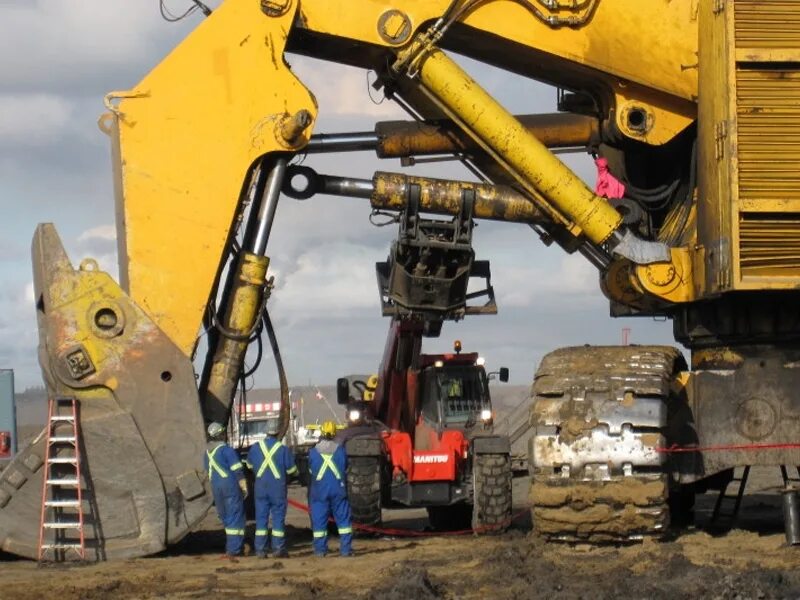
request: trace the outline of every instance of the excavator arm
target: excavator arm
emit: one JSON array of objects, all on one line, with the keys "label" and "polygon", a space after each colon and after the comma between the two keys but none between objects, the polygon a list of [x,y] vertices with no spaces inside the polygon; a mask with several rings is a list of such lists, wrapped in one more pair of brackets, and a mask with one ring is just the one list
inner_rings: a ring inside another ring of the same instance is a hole
[{"label": "excavator arm", "polygon": [[[648,159],[637,172],[646,172],[647,181],[635,181],[649,199],[665,178],[664,160],[687,164],[697,99],[697,3],[692,0],[404,0],[392,6],[380,0],[226,0],[133,89],[108,94],[100,126],[112,141],[120,274],[119,286],[89,261],[73,268],[52,225],[40,225],[33,240],[41,366],[50,393],[77,397],[81,405],[90,518],[95,528],[90,545],[101,559],[150,554],[181,538],[205,513],[212,501],[201,464],[205,422],[227,419],[248,343],[268,321],[264,311],[270,290],[267,251],[273,219],[290,160],[300,152],[352,150],[362,142],[314,136],[317,102],[286,62],[287,51],[374,70],[384,91],[440,134],[438,151],[454,151],[483,175],[484,214],[496,219],[529,222],[544,236],[587,255],[601,268],[605,291],[618,304],[652,312],[693,297],[692,264],[687,248],[692,221],[670,216],[679,202],[653,211],[650,230],[628,222],[608,199],[597,196],[536,137],[537,123],[514,118],[448,55],[453,51],[565,89],[560,107],[573,113],[537,125],[547,144],[558,146],[578,137],[617,159],[617,172],[632,171],[625,152],[632,147]],[[0,540],[3,550],[35,557],[44,442],[41,436],[2,475],[0,486]],[[459,212],[466,184],[417,181],[422,199],[451,215]],[[409,186],[397,178],[376,176],[371,203],[397,209],[407,206]],[[419,132],[379,129],[378,137],[402,142],[383,152],[388,156],[418,153]],[[202,330],[209,331],[209,348],[198,387],[191,364]],[[671,222],[676,244],[658,236]],[[588,135],[575,134],[582,123]]]}]

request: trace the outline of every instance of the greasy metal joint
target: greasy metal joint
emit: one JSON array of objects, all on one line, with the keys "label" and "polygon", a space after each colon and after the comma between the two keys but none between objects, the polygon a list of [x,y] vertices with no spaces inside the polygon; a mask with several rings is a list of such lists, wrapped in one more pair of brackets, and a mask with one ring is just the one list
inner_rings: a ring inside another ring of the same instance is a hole
[{"label": "greasy metal joint", "polygon": [[279,132],[281,139],[291,146],[297,145],[301,141],[301,137],[311,124],[313,120],[311,112],[305,109],[301,109],[293,115],[288,115],[279,121]]},{"label": "greasy metal joint", "polygon": [[395,9],[390,9],[381,14],[379,18],[377,28],[379,34],[384,41],[390,44],[400,44],[405,42],[409,39],[412,29],[411,22],[408,16],[402,11]]},{"label": "greasy metal joint", "polygon": [[676,303],[688,302],[694,299],[691,258],[686,248],[671,248],[669,261],[637,265],[631,276],[635,277],[634,284],[647,294],[669,302]]},{"label": "greasy metal joint", "polygon": [[637,104],[624,104],[620,110],[621,121],[625,133],[635,136],[642,136],[652,130],[654,123],[654,115],[644,107]]},{"label": "greasy metal joint", "polygon": [[88,321],[93,333],[97,336],[103,338],[112,338],[122,334],[125,327],[125,316],[121,307],[115,303],[104,302],[93,305],[89,310]]},{"label": "greasy metal joint", "polygon": [[261,0],[261,9],[267,16],[274,17],[279,17],[286,13],[291,6],[292,2],[291,0]]}]

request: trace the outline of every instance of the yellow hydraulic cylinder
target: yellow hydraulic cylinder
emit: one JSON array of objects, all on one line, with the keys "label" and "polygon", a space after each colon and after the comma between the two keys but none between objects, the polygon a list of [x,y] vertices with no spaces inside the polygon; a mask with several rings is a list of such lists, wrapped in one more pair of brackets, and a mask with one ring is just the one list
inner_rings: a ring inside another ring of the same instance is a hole
[{"label": "yellow hydraulic cylinder", "polygon": [[229,307],[216,327],[220,332],[220,339],[215,351],[208,381],[202,401],[206,421],[226,422],[251,335],[258,324],[263,306],[267,272],[269,261],[268,257],[243,252],[237,266],[237,273],[230,299]]},{"label": "yellow hydraulic cylinder", "polygon": [[[553,206],[541,207],[549,212],[556,211],[581,230],[590,241],[602,245],[622,223],[622,216],[604,199],[595,194],[565,165],[555,156],[511,114],[507,111],[441,50],[431,46],[420,51],[418,43],[413,45],[398,56],[398,64],[410,62],[410,70],[416,70],[424,90],[448,112],[450,117],[461,123],[466,131],[508,168],[516,179],[534,194],[538,192]],[[581,233],[572,227],[573,234]]]},{"label": "yellow hydraulic cylinder", "polygon": [[464,192],[474,193],[474,205],[471,212],[474,218],[531,224],[540,224],[546,222],[544,215],[525,196],[508,186],[499,186],[469,182],[437,179],[385,172],[376,172],[372,181],[374,190],[370,198],[372,208],[382,210],[404,210],[407,206],[410,186],[415,185],[419,187],[419,209],[426,212],[456,216],[463,213]]}]

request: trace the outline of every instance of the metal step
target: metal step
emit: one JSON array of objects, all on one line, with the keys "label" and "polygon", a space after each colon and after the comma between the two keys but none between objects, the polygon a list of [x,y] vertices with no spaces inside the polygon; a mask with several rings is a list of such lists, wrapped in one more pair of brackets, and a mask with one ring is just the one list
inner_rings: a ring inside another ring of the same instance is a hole
[{"label": "metal step", "polygon": [[55,457],[48,460],[49,464],[77,464],[77,457]]},{"label": "metal step", "polygon": [[76,436],[53,436],[48,439],[52,443],[76,443]]},{"label": "metal step", "polygon": [[75,543],[77,544],[42,544],[42,551],[51,550],[69,550],[82,551],[82,545]]},{"label": "metal step", "polygon": [[51,422],[72,422],[76,419],[71,415],[53,415],[49,418]]},{"label": "metal step", "polygon": [[75,507],[74,508],[80,507],[81,503],[77,500],[49,500],[45,502],[45,507],[61,508]]},{"label": "metal step", "polygon": [[45,522],[42,526],[46,529],[81,529],[81,522]]},{"label": "metal step", "polygon": [[70,478],[62,478],[60,479],[49,479],[46,481],[47,485],[66,486],[76,486],[80,483],[78,479]]}]

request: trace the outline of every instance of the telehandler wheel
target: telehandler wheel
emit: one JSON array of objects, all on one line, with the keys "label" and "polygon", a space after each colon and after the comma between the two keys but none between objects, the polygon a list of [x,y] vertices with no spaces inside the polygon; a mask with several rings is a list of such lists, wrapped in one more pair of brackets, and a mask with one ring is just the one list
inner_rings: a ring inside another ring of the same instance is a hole
[{"label": "telehandler wheel", "polygon": [[507,530],[511,524],[512,508],[512,473],[511,460],[509,454],[476,454],[473,460],[473,492],[474,502],[472,514],[472,526],[476,533],[485,534],[499,533]]},{"label": "telehandler wheel", "polygon": [[352,519],[355,523],[372,526],[380,524],[382,520],[381,499],[381,488],[382,458],[378,456],[354,456],[348,458],[347,477],[348,494],[351,507]]}]

